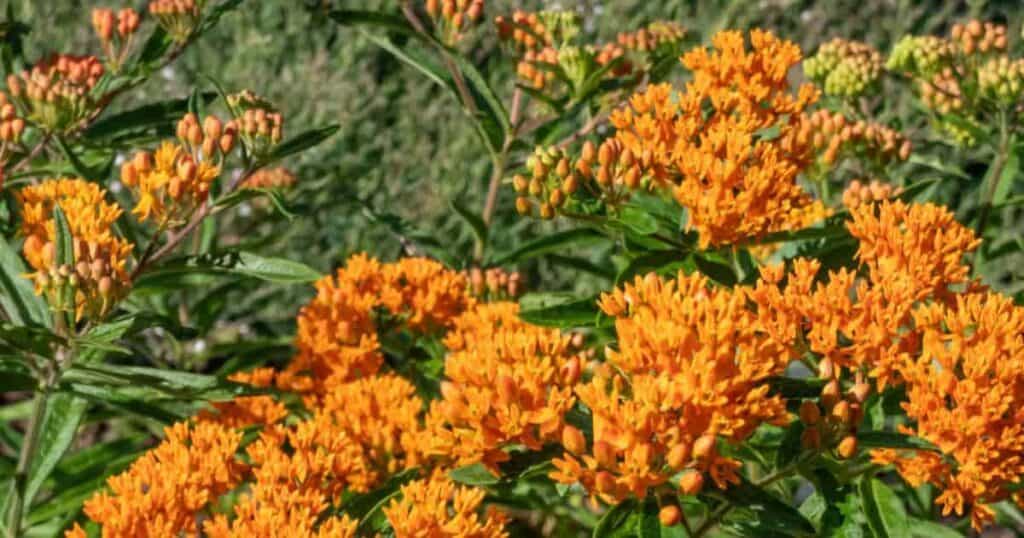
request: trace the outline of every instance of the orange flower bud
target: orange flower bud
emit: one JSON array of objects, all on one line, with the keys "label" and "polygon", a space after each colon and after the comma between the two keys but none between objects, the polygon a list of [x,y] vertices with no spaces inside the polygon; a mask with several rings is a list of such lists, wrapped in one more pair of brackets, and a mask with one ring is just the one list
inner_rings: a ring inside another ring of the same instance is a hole
[{"label": "orange flower bud", "polygon": [[706,434],[697,439],[693,447],[693,457],[700,460],[707,460],[713,458],[716,452],[716,438],[714,435]]},{"label": "orange flower bud", "polygon": [[555,170],[558,177],[563,179],[567,177],[571,171],[570,163],[567,158],[562,158],[558,163]]},{"label": "orange flower bud", "polygon": [[121,170],[121,182],[128,187],[132,187],[138,185],[138,173],[133,162],[130,161],[123,164]]},{"label": "orange flower bud", "polygon": [[815,427],[805,429],[801,436],[801,445],[804,449],[811,450],[816,450],[820,448],[821,442],[821,436],[819,430]]},{"label": "orange flower bud", "polygon": [[227,132],[220,138],[219,145],[220,149],[223,154],[227,154],[231,152],[235,143],[235,136],[233,132]]},{"label": "orange flower bud", "polygon": [[617,460],[614,449],[608,442],[601,440],[594,442],[593,447],[594,456],[600,466],[607,468],[613,468],[616,466]]},{"label": "orange flower bud", "polygon": [[606,471],[599,471],[595,477],[595,487],[598,492],[608,494],[613,494],[617,488],[617,485],[614,476],[610,473]]},{"label": "orange flower bud", "polygon": [[821,401],[823,408],[830,409],[838,402],[840,395],[840,389],[839,382],[833,378],[823,389],[821,395]]},{"label": "orange flower bud", "polygon": [[684,495],[695,495],[703,489],[704,479],[703,474],[695,470],[691,470],[686,472],[680,477],[679,488]]},{"label": "orange flower bud", "polygon": [[575,193],[578,189],[579,183],[577,178],[575,174],[570,174],[563,182],[562,186],[562,190],[565,194],[570,196]]},{"label": "orange flower bud", "polygon": [[524,216],[528,216],[532,214],[532,205],[529,199],[522,197],[518,197],[516,200],[516,209],[519,214]]},{"label": "orange flower bud", "polygon": [[555,214],[555,209],[551,205],[547,203],[543,203],[540,207],[540,217],[545,220],[549,220],[554,218]]},{"label": "orange flower bud", "polygon": [[568,425],[563,428],[562,440],[563,444],[568,451],[574,454],[583,454],[586,450],[586,440],[582,432],[573,426]]},{"label": "orange flower bud", "polygon": [[502,406],[507,406],[515,401],[517,393],[517,388],[514,379],[508,375],[499,375],[496,381],[498,398],[497,403]]},{"label": "orange flower bud", "polygon": [[665,505],[659,512],[659,520],[663,526],[670,527],[677,525],[681,520],[682,513],[679,507],[675,505]]},{"label": "orange flower bud", "polygon": [[556,189],[552,190],[549,196],[549,202],[552,206],[557,208],[562,206],[565,201],[565,195],[560,189]]},{"label": "orange flower bud", "polygon": [[214,139],[218,139],[221,137],[223,130],[223,124],[216,116],[207,116],[204,120],[203,129],[206,136]]},{"label": "orange flower bud", "polygon": [[849,402],[843,400],[836,403],[831,412],[831,417],[836,423],[846,425],[850,423],[851,417],[851,411]]},{"label": "orange flower bud", "polygon": [[521,175],[517,175],[513,177],[513,186],[516,192],[523,193],[527,191],[529,187],[529,180]]},{"label": "orange flower bud", "polygon": [[678,470],[683,469],[689,461],[691,453],[689,444],[684,441],[680,441],[669,450],[666,458],[666,462],[671,469]]},{"label": "orange flower bud", "polygon": [[593,162],[597,154],[597,150],[593,142],[588,140],[584,143],[581,154],[581,159],[587,163]]},{"label": "orange flower bud", "polygon": [[851,458],[857,453],[858,443],[856,437],[852,435],[849,435],[842,439],[837,448],[837,453],[840,458],[847,459]]}]

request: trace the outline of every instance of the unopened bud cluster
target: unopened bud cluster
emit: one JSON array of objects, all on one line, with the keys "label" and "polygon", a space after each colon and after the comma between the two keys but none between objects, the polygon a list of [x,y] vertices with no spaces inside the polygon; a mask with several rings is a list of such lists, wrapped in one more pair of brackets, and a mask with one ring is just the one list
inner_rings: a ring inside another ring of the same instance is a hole
[{"label": "unopened bud cluster", "polygon": [[198,26],[201,19],[206,0],[152,0],[149,5],[149,12],[172,39],[178,43],[184,43],[190,38]]},{"label": "unopened bud cluster", "polygon": [[517,10],[510,17],[500,16],[496,17],[495,22],[499,38],[521,52],[536,50],[553,44],[553,37],[541,20],[537,13],[526,12]]},{"label": "unopened bud cluster", "polygon": [[76,126],[95,111],[96,99],[91,92],[104,72],[104,68],[95,56],[54,55],[18,75],[9,75],[7,81],[10,98],[21,103],[29,119],[55,132],[63,132]]},{"label": "unopened bud cluster", "polygon": [[536,90],[542,90],[551,82],[555,81],[556,75],[554,71],[558,64],[558,51],[550,47],[537,50],[527,50],[517,65],[517,72],[518,76]]},{"label": "unopened bud cluster", "polygon": [[643,28],[630,32],[623,32],[617,35],[617,43],[628,50],[642,52],[650,52],[655,51],[664,46],[675,46],[682,42],[686,34],[685,27],[673,21],[656,21]]},{"label": "unopened bud cluster", "polygon": [[519,272],[508,272],[501,268],[489,268],[485,270],[478,267],[473,267],[466,272],[469,281],[471,293],[476,297],[492,301],[507,300],[515,300],[523,291],[522,278]]},{"label": "unopened bud cluster", "polygon": [[253,174],[242,184],[242,188],[255,189],[280,189],[280,190],[292,188],[297,183],[297,179],[295,175],[285,167],[275,167],[273,168],[262,168]]},{"label": "unopened bud cluster", "polygon": [[433,20],[439,35],[444,42],[451,45],[461,40],[464,36],[466,31],[479,24],[484,12],[484,0],[425,0],[425,11]]},{"label": "unopened bud cluster", "polygon": [[950,37],[965,55],[982,54],[993,52],[1006,52],[1008,45],[1007,30],[1006,26],[977,20],[972,20],[964,24],[956,24],[951,27]]},{"label": "unopened bud cluster", "polygon": [[868,182],[862,182],[859,180],[854,180],[849,183],[842,196],[843,205],[850,210],[865,204],[874,203],[889,200],[898,195],[901,190],[891,184],[882,182],[877,180],[871,180]]},{"label": "unopened bud cluster", "polygon": [[119,70],[130,48],[133,36],[139,28],[140,18],[137,12],[130,8],[124,8],[115,13],[111,8],[95,8],[92,13],[92,21],[94,29],[100,41],[108,61],[108,65],[113,72]]},{"label": "unopened bud cluster", "polygon": [[871,386],[858,377],[854,385],[847,392],[842,391],[839,378],[839,370],[830,359],[825,358],[819,365],[819,377],[827,382],[818,401],[804,400],[799,409],[799,418],[805,428],[800,441],[804,449],[816,451],[826,448],[834,448],[839,458],[848,459],[856,456],[858,445],[856,434],[858,426],[863,417],[863,406],[871,392]]},{"label": "unopened bud cluster", "polygon": [[513,178],[513,185],[519,196],[516,202],[517,211],[524,216],[534,215],[535,202],[539,208],[538,215],[544,220],[552,219],[555,215],[577,191],[580,185],[580,178],[573,168],[568,155],[563,149],[553,148],[537,148],[532,156],[528,159],[527,166],[531,174],[530,178],[519,174]]},{"label": "unopened bud cluster", "polygon": [[268,155],[282,141],[283,125],[283,117],[270,103],[250,91],[246,90],[228,97],[228,104],[235,118],[228,126],[236,126],[246,150],[252,155],[260,157]]},{"label": "unopened bud cluster", "polygon": [[854,98],[863,95],[876,86],[883,70],[882,55],[873,47],[864,43],[836,38],[822,45],[815,56],[808,59],[804,64],[804,71],[807,76],[822,87],[826,95],[844,98]]},{"label": "unopened bud cluster", "polygon": [[121,182],[136,194],[138,201],[133,212],[142,220],[153,219],[161,226],[178,226],[185,223],[194,210],[207,200],[213,181],[220,175],[222,162],[233,149],[237,135],[233,124],[224,125],[222,121],[214,116],[207,116],[201,124],[194,114],[189,113],[178,122],[176,131],[180,143],[165,142],[155,153],[139,152],[121,167]]},{"label": "unopened bud cluster", "polygon": [[1011,106],[1020,102],[1024,88],[1024,59],[1011,59],[1005,56],[1001,56],[989,60],[978,69],[978,78],[979,90],[983,96],[996,101],[1004,105]]},{"label": "unopened bud cluster", "polygon": [[834,113],[821,109],[809,116],[806,122],[801,127],[815,149],[820,155],[821,162],[827,166],[831,166],[844,156],[851,156],[868,159],[878,164],[885,164],[894,160],[906,161],[909,157],[912,149],[911,142],[899,132],[880,124],[861,120],[851,121],[838,112]]}]

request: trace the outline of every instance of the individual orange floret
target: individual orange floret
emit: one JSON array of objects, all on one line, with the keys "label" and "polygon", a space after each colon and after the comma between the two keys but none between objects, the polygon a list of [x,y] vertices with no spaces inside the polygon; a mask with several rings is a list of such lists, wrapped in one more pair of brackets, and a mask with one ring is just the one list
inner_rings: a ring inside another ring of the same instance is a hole
[{"label": "individual orange floret", "polygon": [[335,387],[325,397],[321,411],[335,430],[344,432],[352,444],[361,450],[365,468],[360,472],[350,474],[347,478],[350,490],[361,492],[369,491],[391,476],[405,470],[421,465],[424,448],[420,446],[421,418],[424,404],[416,394],[416,388],[407,380],[396,375],[381,375],[358,380]]},{"label": "individual orange floret", "polygon": [[[35,271],[31,276],[35,283],[36,291],[46,296],[52,307],[58,310],[73,311],[77,318],[100,318],[109,313],[130,286],[126,264],[133,247],[114,233],[113,225],[122,212],[118,205],[106,202],[106,192],[96,184],[81,179],[65,178],[47,180],[37,185],[23,188],[16,195],[22,216],[21,231],[25,238],[23,252],[28,263]],[[59,204],[67,220],[73,243],[74,266],[60,266],[55,258],[57,234],[54,209]],[[67,304],[68,297],[73,298],[73,304]],[[71,294],[64,293],[70,288]]]},{"label": "individual orange floret", "polygon": [[433,401],[428,415],[424,442],[431,454],[460,466],[481,462],[497,474],[497,465],[510,458],[503,449],[518,444],[530,450],[540,450],[545,443],[557,442],[560,438],[565,414],[573,405],[572,389],[581,374],[581,358],[570,337],[557,331],[505,320],[505,316],[514,309],[497,304],[478,307],[483,313],[469,312],[466,316],[470,322],[492,322],[490,326],[464,328],[467,323],[456,320],[458,337],[450,335],[445,339],[462,349],[447,355],[444,376],[441,386],[442,399]]},{"label": "individual orange floret", "polygon": [[721,488],[738,481],[739,461],[718,454],[716,447],[719,437],[734,444],[745,440],[761,423],[780,424],[788,419],[783,399],[769,395],[765,377],[781,374],[790,360],[790,349],[760,325],[757,313],[750,307],[745,289],[710,288],[705,277],[680,275],[676,280],[664,280],[651,274],[601,297],[600,306],[605,313],[616,318],[618,350],[606,350],[607,359],[616,369],[603,369],[590,383],[577,389],[577,396],[593,412],[593,444],[589,451],[572,449],[554,462],[558,470],[552,477],[563,483],[577,482],[609,502],[617,502],[630,495],[641,497],[679,472],[698,473],[687,480],[685,490],[701,489],[696,477],[707,475]]},{"label": "individual orange floret", "polygon": [[858,207],[863,204],[867,204],[889,200],[900,193],[901,189],[894,186],[888,183],[883,183],[877,180],[872,180],[863,183],[859,180],[854,180],[849,183],[842,196],[843,205],[850,209]]},{"label": "individual orange floret", "polygon": [[940,293],[952,285],[963,284],[968,281],[970,269],[963,261],[963,256],[981,244],[973,232],[959,223],[948,209],[932,204],[906,204],[900,201],[860,206],[851,210],[852,220],[847,225],[850,232],[860,243],[857,254],[858,260],[869,268],[872,284],[895,290],[901,288],[906,289],[918,300],[932,294]]},{"label": "individual orange floret", "polygon": [[17,75],[11,74],[7,79],[9,93],[11,98],[20,102],[27,118],[55,132],[62,132],[76,127],[96,111],[97,99],[91,92],[105,71],[101,63],[95,56],[55,55],[41,61],[30,69]]},{"label": "individual orange floret", "polygon": [[177,536],[183,533],[194,535],[202,513],[223,494],[234,488],[242,479],[245,467],[235,456],[242,434],[218,424],[202,423],[193,425],[179,423],[164,430],[168,439],[141,457],[125,472],[108,479],[109,491],[102,491],[84,503],[84,512],[89,518],[103,526],[103,536],[112,538],[146,536]]},{"label": "individual orange floret", "polygon": [[989,505],[1007,499],[1024,474],[1024,329],[1024,308],[1014,305],[1012,299],[995,293],[957,295],[955,305],[934,304],[923,306],[914,313],[914,322],[921,335],[921,352],[902,372],[907,388],[907,402],[902,405],[915,426],[907,429],[909,433],[929,441],[939,448],[941,455],[925,451],[883,452],[876,454],[876,460],[893,464],[913,487],[927,482],[944,491],[935,499],[945,515],[962,515],[969,510],[974,528],[979,531],[993,521],[994,511]]},{"label": "individual orange floret", "polygon": [[176,227],[186,223],[193,213],[207,201],[214,181],[220,176],[223,160],[231,149],[230,145],[224,146],[220,142],[233,136],[225,133],[220,120],[213,116],[207,117],[201,127],[195,115],[190,113],[178,122],[177,130],[179,143],[165,141],[154,153],[140,152],[121,166],[121,182],[136,195],[137,202],[133,212],[138,218],[155,222],[160,229]]},{"label": "individual orange floret", "polygon": [[653,86],[631,98],[629,105],[610,116],[617,137],[642,165],[646,174],[665,186],[674,185],[675,199],[688,210],[688,226],[699,233],[701,246],[737,243],[757,238],[771,232],[797,228],[804,223],[808,207],[817,204],[796,182],[797,175],[811,162],[811,142],[804,133],[802,113],[818,96],[812,85],[804,85],[793,95],[786,75],[801,59],[800,48],[767,32],[755,30],[750,33],[751,50],[747,52],[743,36],[738,32],[720,32],[713,37],[714,49],[697,48],[684,55],[683,62],[693,73],[693,79],[677,97],[667,85]]},{"label": "individual orange floret", "polygon": [[446,538],[504,538],[508,536],[505,526],[506,517],[496,509],[489,506],[482,515],[479,510],[485,499],[485,490],[455,484],[441,472],[437,472],[429,478],[414,481],[401,488],[401,497],[393,500],[383,510],[396,536],[400,538],[425,537]]}]

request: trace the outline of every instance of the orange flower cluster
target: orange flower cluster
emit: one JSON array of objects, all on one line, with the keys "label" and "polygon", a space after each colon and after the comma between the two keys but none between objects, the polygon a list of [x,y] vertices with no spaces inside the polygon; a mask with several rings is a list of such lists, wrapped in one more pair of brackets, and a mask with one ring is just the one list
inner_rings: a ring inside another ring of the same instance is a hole
[{"label": "orange flower cluster", "polygon": [[95,8],[92,13],[92,21],[94,29],[100,41],[112,71],[118,71],[130,49],[133,37],[139,26],[140,20],[138,13],[133,8],[124,8],[116,13],[110,8]]},{"label": "orange flower cluster", "polygon": [[227,97],[228,105],[235,119],[229,123],[229,129],[237,129],[241,136],[242,142],[249,153],[256,156],[266,156],[281,142],[283,131],[283,117],[273,104],[248,90]]},{"label": "orange flower cluster", "polygon": [[504,526],[506,519],[504,515],[491,507],[482,517],[478,512],[486,494],[483,490],[455,484],[442,473],[436,473],[430,477],[409,483],[401,488],[401,498],[394,500],[383,510],[397,537],[465,538],[505,538],[509,535]]},{"label": "orange flower cluster", "polygon": [[713,37],[713,52],[701,47],[687,53],[682,61],[695,75],[682,94],[676,96],[669,85],[655,85],[632,97],[628,106],[614,112],[610,120],[618,130],[616,136],[655,181],[676,184],[675,197],[689,212],[688,226],[698,231],[702,247],[741,242],[804,224],[809,208],[818,205],[796,182],[797,175],[810,163],[812,146],[802,130],[804,109],[818,97],[813,86],[804,85],[793,95],[786,74],[802,58],[798,46],[756,29],[750,35],[752,50],[748,51],[739,32],[720,32]]},{"label": "orange flower cluster", "polygon": [[842,194],[843,205],[850,209],[856,208],[861,205],[888,200],[900,194],[901,190],[888,183],[883,183],[877,180],[873,180],[863,183],[859,180],[852,180]]},{"label": "orange flower cluster", "polygon": [[204,120],[201,128],[195,115],[190,113],[177,123],[178,144],[167,140],[154,153],[140,152],[121,167],[121,180],[136,196],[137,202],[133,212],[140,220],[153,220],[160,229],[179,226],[187,222],[193,212],[207,201],[212,184],[220,175],[222,162],[232,149],[236,133],[232,126],[225,127],[217,117],[209,116]]},{"label": "orange flower cluster", "polygon": [[484,0],[425,0],[425,9],[427,13],[434,21],[441,38],[449,45],[455,44],[463,38],[466,30],[480,22],[484,11]]},{"label": "orange flower cluster", "polygon": [[457,318],[445,341],[454,348],[445,361],[445,379],[441,386],[442,398],[433,402],[427,416],[424,443],[431,454],[449,459],[459,466],[480,462],[499,475],[497,465],[510,458],[503,448],[516,443],[530,450],[540,450],[545,443],[558,441],[564,422],[564,415],[573,405],[572,389],[581,373],[581,359],[569,336],[564,336],[557,330],[532,326],[517,320],[518,304],[500,302],[480,306]]},{"label": "orange flower cluster", "polygon": [[[201,423],[191,426],[183,422],[165,429],[166,440],[142,456],[125,472],[107,480],[111,493],[100,492],[85,503],[84,512],[88,517],[104,526],[103,535],[112,538],[144,536],[177,536],[183,533],[194,535],[198,532],[197,514],[240,483],[246,468],[235,456],[242,434],[215,423]],[[74,537],[79,531],[69,531],[68,536]]]},{"label": "orange flower cluster", "polygon": [[680,490],[689,495],[700,491],[706,474],[721,488],[738,481],[739,461],[716,451],[718,437],[733,443],[744,441],[762,423],[783,424],[788,419],[783,399],[770,395],[764,377],[781,374],[790,360],[789,348],[760,323],[757,312],[750,308],[746,291],[710,287],[707,279],[699,275],[687,276],[681,273],[676,280],[664,280],[651,274],[601,297],[601,310],[616,318],[617,350],[607,350],[607,361],[616,368],[602,367],[590,382],[577,388],[578,397],[593,413],[593,441],[590,449],[576,428],[566,428],[563,441],[568,452],[554,461],[557,471],[551,476],[562,483],[581,483],[587,490],[612,503],[630,496],[644,497],[651,488],[665,483],[681,472]]},{"label": "orange flower cluster", "polygon": [[[377,322],[396,323],[416,332],[431,332],[447,327],[453,318],[471,306],[474,301],[467,295],[468,281],[464,275],[445,269],[440,263],[420,258],[406,258],[394,264],[382,264],[363,255],[358,255],[349,259],[346,267],[340,268],[334,277],[325,277],[316,283],[317,296],[299,312],[296,345],[299,352],[277,381],[280,387],[302,393],[323,394],[328,388],[377,373],[383,361],[377,335],[378,329],[387,330],[385,326],[378,326]],[[393,320],[375,319],[375,311],[383,309]]]},{"label": "orange flower cluster", "polygon": [[964,24],[954,24],[950,31],[950,37],[954,43],[957,43],[964,54],[969,55],[977,53],[1006,52],[1008,45],[1007,30],[1006,26],[977,20],[972,20]]},{"label": "orange flower cluster", "polygon": [[149,12],[173,40],[180,44],[188,41],[201,20],[202,12],[207,0],[151,0],[149,4]]},{"label": "orange flower cluster", "polygon": [[808,116],[803,128],[809,136],[816,151],[821,152],[820,161],[827,166],[831,166],[844,156],[859,157],[881,165],[893,160],[905,161],[909,158],[912,148],[911,142],[900,133],[883,125],[861,120],[851,121],[838,112],[834,113],[821,109]]},{"label": "orange flower cluster", "polygon": [[277,167],[273,168],[263,168],[259,170],[242,183],[241,187],[249,189],[288,189],[292,187],[297,183],[297,179],[294,174],[284,167]]},{"label": "orange flower cluster", "polygon": [[[200,421],[214,421],[234,429],[239,429],[257,425],[272,425],[281,421],[289,414],[286,406],[269,395],[260,395],[256,396],[239,396],[228,402],[213,402],[213,411],[202,410],[196,418]],[[273,368],[259,368],[250,372],[239,372],[229,377],[231,381],[256,387],[265,388],[273,386],[276,373]]]},{"label": "orange flower cluster", "polygon": [[21,104],[27,118],[55,132],[62,132],[76,127],[95,111],[96,99],[91,92],[105,71],[101,63],[95,56],[52,55],[36,64],[33,68],[18,75],[9,75],[7,81],[10,97]]},{"label": "orange flower cluster", "polygon": [[1018,484],[1024,471],[1024,310],[1007,297],[992,293],[976,293],[957,296],[954,304],[927,304],[914,312],[914,323],[921,336],[921,351],[901,371],[907,386],[908,402],[902,405],[916,427],[905,428],[906,432],[932,442],[942,452],[881,450],[873,452],[877,463],[894,464],[902,476],[913,486],[930,483],[943,490],[935,500],[943,509],[943,515],[963,515],[968,504],[973,525],[978,530],[994,520],[994,511],[988,505],[1011,497],[1009,486]]},{"label": "orange flower cluster", "polygon": [[[37,293],[45,294],[51,306],[57,310],[74,311],[77,320],[86,317],[96,319],[106,315],[130,285],[126,268],[127,259],[133,249],[132,245],[114,234],[113,225],[122,212],[117,205],[106,201],[106,192],[96,184],[82,179],[65,178],[47,180],[37,185],[23,188],[16,194],[22,218],[21,232],[25,239],[22,252],[29,264],[35,271],[31,277],[34,281]],[[74,267],[60,266],[55,258],[57,234],[54,209],[58,204],[66,217],[73,244]]]}]

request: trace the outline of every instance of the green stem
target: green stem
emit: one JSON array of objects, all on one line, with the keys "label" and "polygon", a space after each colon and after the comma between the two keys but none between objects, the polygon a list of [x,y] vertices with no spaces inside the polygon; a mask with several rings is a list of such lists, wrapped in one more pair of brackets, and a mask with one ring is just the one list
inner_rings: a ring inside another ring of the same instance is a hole
[{"label": "green stem", "polygon": [[12,487],[13,502],[7,522],[9,538],[18,538],[21,534],[22,517],[26,503],[25,494],[28,477],[39,440],[40,429],[50,392],[49,379],[42,391],[35,395],[33,405],[26,432],[22,445],[16,470],[14,483]]},{"label": "green stem", "polygon": [[[988,184],[982,187],[987,189],[980,200],[980,213],[976,231],[977,239],[983,239],[985,231],[989,221],[995,196],[1005,179],[1012,178],[1012,173],[1004,178],[1003,172],[1008,159],[1010,142],[1008,119],[1005,111],[1001,110],[999,114],[999,143],[996,153],[995,159],[992,164],[988,176]],[[979,266],[983,261],[983,247],[979,246],[974,256],[974,265],[976,274]]]}]

